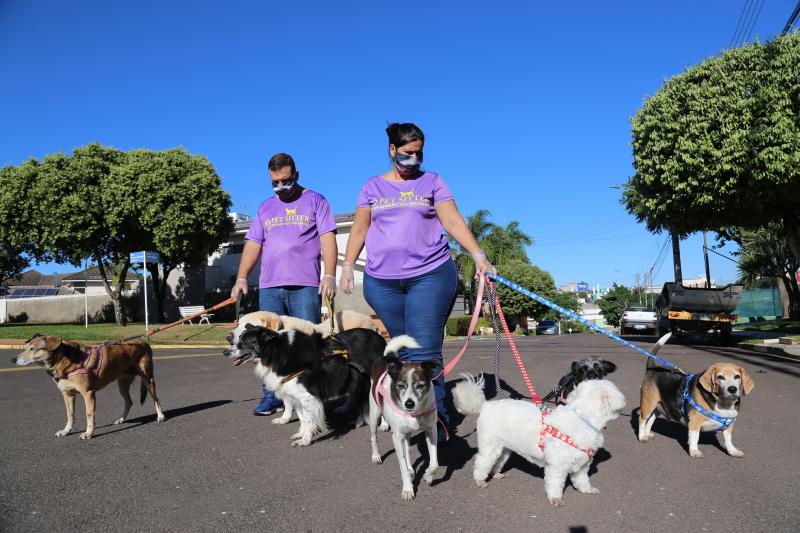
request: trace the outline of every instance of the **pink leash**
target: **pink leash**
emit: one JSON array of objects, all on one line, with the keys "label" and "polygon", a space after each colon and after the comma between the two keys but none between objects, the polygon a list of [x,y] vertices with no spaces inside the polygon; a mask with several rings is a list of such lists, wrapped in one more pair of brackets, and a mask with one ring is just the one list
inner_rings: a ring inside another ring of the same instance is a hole
[{"label": "pink leash", "polygon": [[451,372],[465,352],[468,346],[477,324],[480,315],[482,304],[484,291],[485,279],[485,275],[479,275],[479,282],[473,314],[468,330],[465,343],[456,356],[446,365],[443,368],[439,375],[435,376],[433,379],[438,379],[441,375],[446,376]]}]

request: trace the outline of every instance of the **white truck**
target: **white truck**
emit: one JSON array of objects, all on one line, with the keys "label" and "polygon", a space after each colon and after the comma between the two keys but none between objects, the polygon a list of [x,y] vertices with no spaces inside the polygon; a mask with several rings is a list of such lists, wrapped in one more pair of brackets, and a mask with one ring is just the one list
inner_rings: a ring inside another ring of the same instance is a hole
[{"label": "white truck", "polygon": [[620,325],[620,334],[633,333],[639,333],[647,331],[655,332],[658,324],[658,315],[654,309],[646,307],[632,306],[626,308],[621,316]]}]

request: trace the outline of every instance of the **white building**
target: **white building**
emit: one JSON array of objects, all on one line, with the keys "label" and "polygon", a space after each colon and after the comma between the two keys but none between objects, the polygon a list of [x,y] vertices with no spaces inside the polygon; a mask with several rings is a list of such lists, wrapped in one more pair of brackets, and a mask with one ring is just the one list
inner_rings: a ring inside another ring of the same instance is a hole
[{"label": "white building", "polygon": [[[235,282],[239,264],[244,246],[245,236],[253,220],[249,215],[237,213],[230,213],[235,221],[235,228],[230,242],[223,244],[220,250],[209,257],[206,272],[206,288],[212,288],[231,289]],[[334,215],[337,228],[336,238],[338,251],[337,272],[337,281],[341,273],[341,264],[344,260],[345,251],[347,242],[354,218],[354,213]],[[355,285],[363,285],[363,273],[365,261],[365,252],[363,249],[354,268]],[[258,262],[250,274],[248,281],[250,286],[257,288],[260,269],[260,265]]]},{"label": "white building", "polygon": [[[216,290],[222,293],[229,293],[236,279],[239,264],[244,246],[245,236],[253,220],[250,216],[238,213],[230,213],[235,221],[235,228],[230,241],[222,246],[220,251],[210,256],[205,273],[205,285],[206,291]],[[363,297],[363,274],[366,256],[363,249],[354,267],[354,287],[353,294],[347,295],[338,290],[335,300],[336,309],[350,309],[369,314],[374,314],[373,310],[367,305]],[[338,283],[341,273],[341,265],[344,259],[347,242],[354,218],[354,213],[334,215],[337,228],[336,238],[338,251],[337,270],[336,275]],[[256,263],[248,278],[248,283],[252,289],[257,289],[260,269],[260,263]],[[463,310],[459,313],[458,304],[453,312],[458,314],[463,314]]]}]

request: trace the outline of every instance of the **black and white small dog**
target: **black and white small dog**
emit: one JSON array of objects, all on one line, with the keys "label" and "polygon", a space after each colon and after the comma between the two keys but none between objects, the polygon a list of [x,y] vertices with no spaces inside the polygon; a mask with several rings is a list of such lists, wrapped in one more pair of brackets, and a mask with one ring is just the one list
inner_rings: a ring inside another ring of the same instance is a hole
[{"label": "black and white small dog", "polygon": [[[403,363],[397,357],[397,352],[402,348],[420,348],[417,343],[411,336],[401,335],[390,340],[385,349],[385,356],[376,362],[372,370],[372,391],[369,401],[370,406],[368,418],[372,448],[372,464],[380,464],[382,460],[377,443],[377,429],[385,431],[391,427],[395,452],[400,466],[402,485],[402,500],[411,501],[415,496],[412,481],[414,473],[409,453],[409,438],[419,432],[424,430],[429,456],[429,465],[423,476],[427,483],[431,484],[438,466],[437,443],[437,421],[438,417],[432,381],[436,372],[436,363],[429,361],[418,363]],[[378,426],[381,417],[384,421]]]},{"label": "black and white small dog", "polygon": [[300,430],[291,437],[293,446],[308,446],[314,435],[326,429],[324,402],[349,395],[359,407],[357,426],[363,425],[369,408],[370,372],[376,360],[381,359],[386,343],[382,336],[372,330],[360,328],[348,330],[326,338],[318,333],[310,335],[291,329],[275,331],[263,327],[248,325],[233,348],[224,352],[226,356],[233,359],[238,364],[253,357],[257,359],[255,372],[263,381],[267,388],[274,391],[277,397],[284,401],[285,410],[283,416],[272,422],[278,424],[288,423],[296,409],[300,423]]},{"label": "black and white small dog", "polygon": [[613,363],[598,357],[592,357],[573,361],[569,372],[560,379],[558,385],[549,393],[543,399],[544,402],[552,402],[558,404],[564,404],[567,397],[575,388],[579,383],[589,380],[598,380],[603,379],[609,374],[613,373],[618,367]]}]

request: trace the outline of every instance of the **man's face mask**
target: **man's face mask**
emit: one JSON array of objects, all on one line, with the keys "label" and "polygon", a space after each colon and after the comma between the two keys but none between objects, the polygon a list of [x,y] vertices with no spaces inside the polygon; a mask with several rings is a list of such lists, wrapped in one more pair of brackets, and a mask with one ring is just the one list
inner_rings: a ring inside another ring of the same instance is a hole
[{"label": "man's face mask", "polygon": [[409,174],[419,171],[423,158],[421,151],[418,156],[416,155],[406,154],[397,150],[394,157],[394,161],[401,174]]},{"label": "man's face mask", "polygon": [[279,196],[287,196],[291,194],[297,184],[298,180],[297,175],[289,180],[276,181],[272,181],[272,190]]}]

